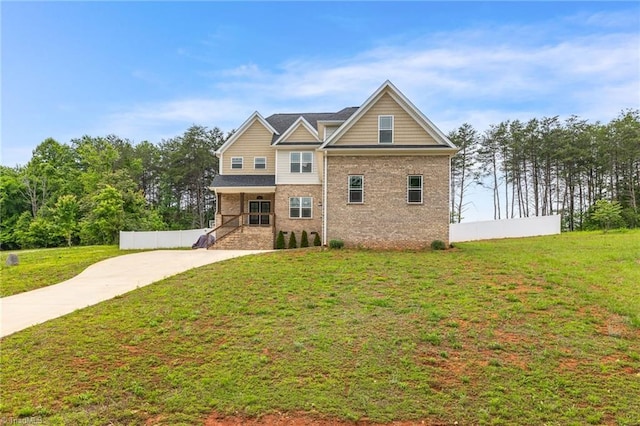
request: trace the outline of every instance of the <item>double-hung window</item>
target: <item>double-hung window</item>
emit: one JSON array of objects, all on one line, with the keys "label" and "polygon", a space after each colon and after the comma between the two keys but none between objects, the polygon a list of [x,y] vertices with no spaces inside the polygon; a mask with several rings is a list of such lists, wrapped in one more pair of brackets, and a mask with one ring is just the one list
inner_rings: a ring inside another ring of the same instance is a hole
[{"label": "double-hung window", "polygon": [[394,117],[393,115],[379,115],[378,118],[378,129],[379,137],[378,142],[381,144],[388,144],[393,143]]},{"label": "double-hung window", "polygon": [[232,157],[231,160],[231,169],[242,169],[243,167],[243,157]]},{"label": "double-hung window", "polygon": [[312,197],[290,197],[289,202],[290,218],[312,218]]},{"label": "double-hung window", "polygon": [[349,175],[348,178],[348,203],[364,203],[364,179],[363,175]]},{"label": "double-hung window", "polygon": [[266,169],[266,158],[264,157],[254,157],[254,169]]},{"label": "double-hung window", "polygon": [[290,152],[290,173],[312,173],[313,152]]},{"label": "double-hung window", "polygon": [[421,204],[423,201],[423,175],[409,175],[407,178],[407,202],[411,204]]}]

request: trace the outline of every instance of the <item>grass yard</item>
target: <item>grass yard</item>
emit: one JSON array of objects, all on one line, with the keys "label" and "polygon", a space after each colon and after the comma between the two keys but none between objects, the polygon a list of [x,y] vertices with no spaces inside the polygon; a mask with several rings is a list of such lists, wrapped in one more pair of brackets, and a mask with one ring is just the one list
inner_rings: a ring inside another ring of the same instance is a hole
[{"label": "grass yard", "polygon": [[52,425],[167,424],[201,424],[226,415],[237,419],[281,413],[333,421],[423,421],[427,424],[457,424],[640,425],[640,231],[617,233],[578,233],[536,238],[459,244],[457,249],[437,252],[383,252],[360,250],[308,250],[284,251],[226,261],[181,274],[129,294],[3,338],[1,355],[0,419],[35,418]]},{"label": "grass yard", "polygon": [[[108,258],[136,252],[132,250],[121,250],[116,246],[86,246],[79,247],[0,252],[0,273],[1,277],[0,292],[0,298],[58,283],[71,278],[78,274],[92,264]],[[10,253],[17,253],[19,260],[19,266],[6,266],[6,259]]]}]

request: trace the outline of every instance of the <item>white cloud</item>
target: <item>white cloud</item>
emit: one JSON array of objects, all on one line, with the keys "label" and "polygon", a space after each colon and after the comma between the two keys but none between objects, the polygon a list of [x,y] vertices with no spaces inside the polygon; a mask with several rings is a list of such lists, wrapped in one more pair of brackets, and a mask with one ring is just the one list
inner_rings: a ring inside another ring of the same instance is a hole
[{"label": "white cloud", "polygon": [[[237,127],[256,109],[266,116],[277,112],[333,110],[360,104],[385,80],[390,79],[428,116],[444,130],[450,130],[467,121],[480,131],[501,120],[576,114],[590,120],[609,121],[622,108],[640,108],[640,32],[612,29],[616,15],[595,14],[575,16],[536,26],[481,28],[426,36],[410,40],[397,39],[394,45],[377,46],[348,58],[318,57],[310,59],[290,58],[273,67],[261,66],[253,62],[209,74],[216,91],[213,95],[141,105],[111,116],[108,121],[114,132],[153,133],[154,126],[167,128],[167,122],[182,126],[182,131],[190,124],[216,125],[226,130]],[[562,38],[543,37],[542,33],[570,20],[583,26],[596,25],[597,30],[572,36],[567,31]],[[602,26],[612,30],[602,33]]]}]

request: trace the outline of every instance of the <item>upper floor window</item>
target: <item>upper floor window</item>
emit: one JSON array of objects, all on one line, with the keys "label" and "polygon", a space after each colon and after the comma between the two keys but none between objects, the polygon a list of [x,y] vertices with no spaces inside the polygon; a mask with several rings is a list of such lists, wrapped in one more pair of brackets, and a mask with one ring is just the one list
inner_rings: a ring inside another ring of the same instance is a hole
[{"label": "upper floor window", "polygon": [[349,175],[348,178],[348,203],[363,203],[364,197],[364,180],[363,175]]},{"label": "upper floor window", "polygon": [[423,201],[423,175],[410,175],[407,179],[407,202],[410,203],[421,204]]},{"label": "upper floor window", "polygon": [[266,158],[264,157],[254,157],[254,169],[266,169]]},{"label": "upper floor window", "polygon": [[312,173],[313,152],[290,152],[290,173]]},{"label": "upper floor window", "polygon": [[379,123],[378,129],[379,133],[379,143],[383,144],[384,143],[393,143],[394,118],[394,116],[390,115],[383,115],[379,116],[378,115]]},{"label": "upper floor window", "polygon": [[231,168],[234,169],[242,169],[243,167],[243,157],[232,157],[231,160]]},{"label": "upper floor window", "polygon": [[290,213],[290,218],[312,218],[312,197],[289,197]]}]

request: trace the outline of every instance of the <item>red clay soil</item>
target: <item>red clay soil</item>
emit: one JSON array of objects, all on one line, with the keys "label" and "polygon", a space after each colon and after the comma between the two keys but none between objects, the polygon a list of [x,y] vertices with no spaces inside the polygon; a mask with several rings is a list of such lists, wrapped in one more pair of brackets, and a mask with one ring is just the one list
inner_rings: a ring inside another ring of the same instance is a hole
[{"label": "red clay soil", "polygon": [[[304,413],[285,413],[271,414],[256,418],[250,418],[231,416],[231,417],[215,412],[213,412],[205,421],[204,426],[262,426],[266,425],[285,426],[382,426],[382,424],[370,422],[366,420],[362,420],[351,422],[343,421],[332,419],[317,418]],[[384,424],[386,426],[406,426],[423,425],[436,426],[445,425],[442,423],[428,423],[424,421],[406,421],[402,422],[398,421]]]}]

